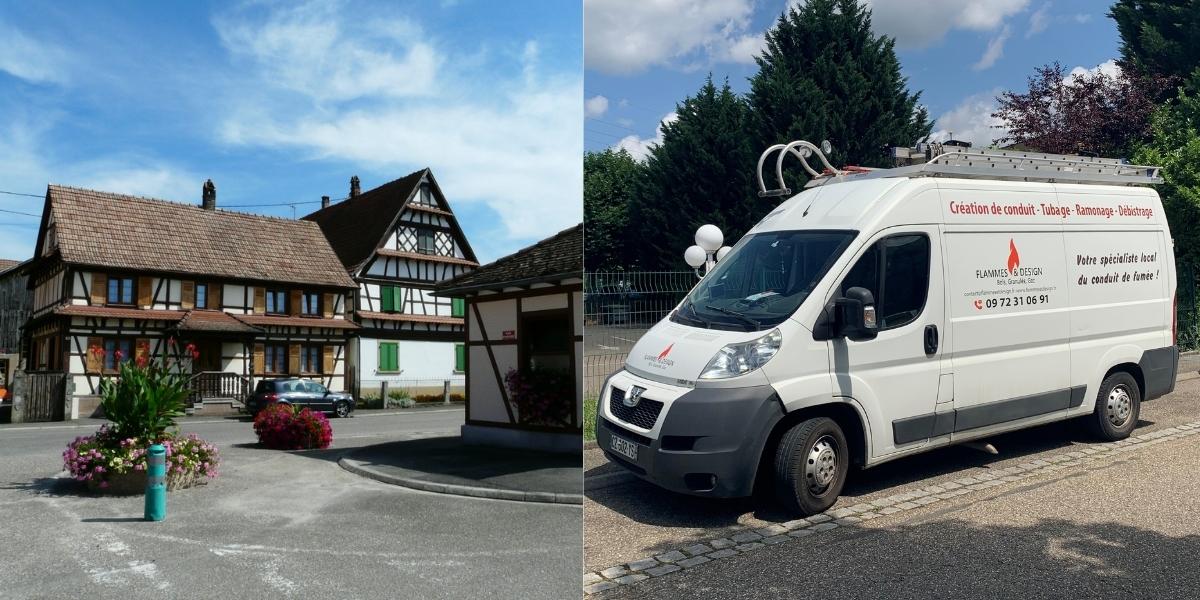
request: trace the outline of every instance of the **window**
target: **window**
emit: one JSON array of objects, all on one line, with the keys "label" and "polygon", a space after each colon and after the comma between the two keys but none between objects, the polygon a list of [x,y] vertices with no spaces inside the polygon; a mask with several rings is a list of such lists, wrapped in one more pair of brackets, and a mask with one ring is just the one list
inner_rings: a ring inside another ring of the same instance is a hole
[{"label": "window", "polygon": [[912,322],[920,315],[926,301],[929,284],[930,244],[928,237],[922,234],[902,234],[887,237],[875,243],[860,258],[843,280],[840,290],[843,295],[850,287],[861,287],[871,291],[875,299],[880,331],[895,328]]},{"label": "window", "polygon": [[420,193],[419,204],[429,206],[433,206],[434,204],[431,194],[430,187],[428,184],[422,184],[420,188]]},{"label": "window", "polygon": [[108,279],[107,304],[117,304],[132,305],[134,302],[134,279],[130,277],[113,277]]},{"label": "window", "polygon": [[466,363],[465,344],[457,343],[455,346],[455,372],[465,372]]},{"label": "window", "polygon": [[[133,340],[129,339],[111,338],[104,339],[104,358],[103,369],[107,372],[115,372],[120,362],[126,362],[133,359]],[[116,355],[120,352],[120,358]]]},{"label": "window", "polygon": [[198,309],[204,309],[208,308],[208,284],[198,283],[195,286],[195,298],[194,307]]},{"label": "window", "polygon": [[305,390],[309,393],[321,395],[325,395],[328,391],[324,386],[318,383],[310,381],[304,382]]},{"label": "window", "polygon": [[402,312],[403,306],[403,289],[398,286],[381,286],[381,312]]},{"label": "window", "polygon": [[269,344],[264,346],[265,373],[278,374],[282,374],[287,372],[287,347],[282,344]]},{"label": "window", "polygon": [[573,343],[571,316],[565,310],[563,311],[548,311],[537,313],[526,313],[521,315],[520,334],[524,362],[521,366],[521,371],[538,370],[566,370],[570,368]]},{"label": "window", "polygon": [[301,296],[302,301],[301,306],[301,314],[308,316],[319,316],[321,313],[321,305],[320,307],[321,296],[319,293],[309,292],[304,292]]},{"label": "window", "polygon": [[269,314],[287,314],[287,294],[285,290],[271,289],[267,289],[265,294],[266,304],[266,312]]},{"label": "window", "polygon": [[306,345],[301,348],[300,361],[300,369],[301,373],[311,373],[320,374],[322,371],[322,347],[315,345]]},{"label": "window", "polygon": [[422,254],[433,254],[435,251],[435,239],[434,232],[427,230],[420,230],[418,233],[418,252]]},{"label": "window", "polygon": [[459,298],[452,298],[452,317],[465,317],[465,299]]},{"label": "window", "polygon": [[382,372],[399,372],[398,357],[398,343],[394,342],[379,342],[379,358],[377,371]]}]

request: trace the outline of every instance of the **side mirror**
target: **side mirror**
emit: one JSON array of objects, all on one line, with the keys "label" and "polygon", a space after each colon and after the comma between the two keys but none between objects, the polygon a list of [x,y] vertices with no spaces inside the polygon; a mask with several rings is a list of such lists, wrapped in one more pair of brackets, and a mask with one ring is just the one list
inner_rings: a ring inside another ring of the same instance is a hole
[{"label": "side mirror", "polygon": [[854,341],[861,341],[873,339],[877,336],[877,318],[874,298],[870,291],[861,287],[852,287],[846,291],[845,297],[835,300],[836,316],[835,332],[839,335]]}]

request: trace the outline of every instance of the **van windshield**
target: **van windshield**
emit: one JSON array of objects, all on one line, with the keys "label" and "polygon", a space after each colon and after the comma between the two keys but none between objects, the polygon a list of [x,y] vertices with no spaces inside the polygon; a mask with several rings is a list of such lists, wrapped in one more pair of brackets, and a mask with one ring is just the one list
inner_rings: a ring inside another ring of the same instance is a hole
[{"label": "van windshield", "polygon": [[760,330],[775,326],[789,317],[802,303],[855,236],[855,231],[820,231],[808,230],[764,232],[744,237],[718,265],[699,282],[672,317],[675,322],[712,329],[727,329]]}]

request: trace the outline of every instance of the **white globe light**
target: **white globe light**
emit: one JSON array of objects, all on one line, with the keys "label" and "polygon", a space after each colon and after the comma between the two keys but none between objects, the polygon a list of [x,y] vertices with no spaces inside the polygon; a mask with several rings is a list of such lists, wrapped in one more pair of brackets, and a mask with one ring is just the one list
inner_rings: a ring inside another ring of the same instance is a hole
[{"label": "white globe light", "polygon": [[684,254],[685,262],[693,268],[699,268],[705,264],[707,256],[707,254],[704,249],[696,245],[688,247]]},{"label": "white globe light", "polygon": [[716,260],[719,261],[723,260],[726,255],[731,251],[731,247],[727,246],[722,246],[716,253]]},{"label": "white globe light", "polygon": [[694,238],[697,245],[707,252],[715,252],[723,245],[723,234],[717,226],[711,224],[707,224],[700,227],[697,231]]}]

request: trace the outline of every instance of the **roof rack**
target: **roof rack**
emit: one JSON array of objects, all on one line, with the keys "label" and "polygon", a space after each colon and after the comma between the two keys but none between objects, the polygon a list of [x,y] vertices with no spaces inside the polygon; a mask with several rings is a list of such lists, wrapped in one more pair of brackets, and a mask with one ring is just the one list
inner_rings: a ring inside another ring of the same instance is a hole
[{"label": "roof rack", "polygon": [[[759,159],[758,179],[761,197],[790,196],[792,192],[784,186],[782,170],[783,157],[789,152],[799,157],[812,179],[804,187],[810,187],[861,179],[910,177],[945,177],[998,180],[1034,181],[1118,185],[1149,185],[1161,183],[1160,167],[1130,164],[1122,159],[1080,156],[993,149],[972,149],[968,146],[928,143],[918,144],[915,148],[897,147],[891,151],[897,165],[893,168],[871,169],[857,167],[852,170],[837,170],[831,166],[823,153],[809,142],[798,141],[769,147]],[[762,176],[762,167],[767,155],[782,149],[776,162],[776,178],[780,187],[773,190],[766,190]],[[825,172],[817,173],[794,147],[801,147],[818,154],[825,168]]]}]

